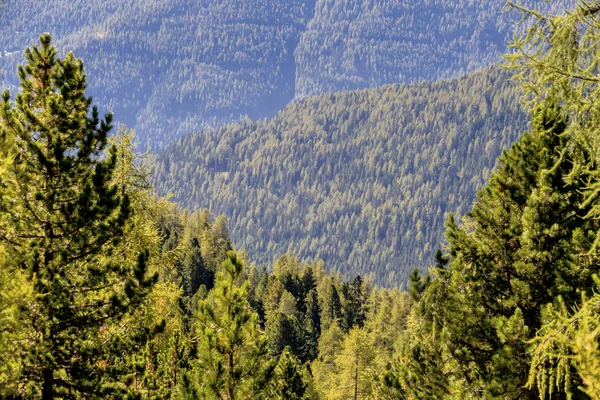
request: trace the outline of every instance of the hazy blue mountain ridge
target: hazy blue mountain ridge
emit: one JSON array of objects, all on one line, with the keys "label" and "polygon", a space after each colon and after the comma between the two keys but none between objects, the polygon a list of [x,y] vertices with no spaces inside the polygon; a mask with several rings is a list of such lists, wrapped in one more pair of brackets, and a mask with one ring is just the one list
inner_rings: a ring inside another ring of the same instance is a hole
[{"label": "hazy blue mountain ridge", "polygon": [[[512,24],[519,16],[515,13],[504,13],[504,1],[446,0],[221,0],[114,0],[98,2],[75,0],[56,0],[48,2],[4,0],[0,13],[0,82],[15,89],[17,64],[22,61],[23,48],[36,42],[39,33],[50,31],[61,51],[71,50],[84,59],[89,73],[90,92],[103,109],[114,110],[117,120],[136,130],[142,146],[160,149],[179,137],[194,131],[246,118],[254,119],[272,116],[294,98],[331,91],[346,90],[460,75],[496,61],[504,50]],[[528,0],[530,4],[545,5],[543,0]],[[554,1],[552,7],[559,8],[565,1]]]}]

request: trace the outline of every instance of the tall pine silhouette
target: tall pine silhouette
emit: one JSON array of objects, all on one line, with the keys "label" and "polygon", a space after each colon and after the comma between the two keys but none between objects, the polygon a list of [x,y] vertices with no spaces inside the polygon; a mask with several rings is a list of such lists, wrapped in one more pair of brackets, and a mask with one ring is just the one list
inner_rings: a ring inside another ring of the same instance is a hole
[{"label": "tall pine silhouette", "polygon": [[34,288],[34,300],[24,307],[22,318],[32,332],[22,344],[19,354],[23,364],[18,391],[20,395],[49,399],[78,397],[83,393],[105,395],[118,389],[119,368],[111,363],[111,352],[118,353],[120,341],[110,333],[109,327],[140,303],[153,281],[146,278],[147,252],[142,252],[136,261],[119,258],[118,247],[131,213],[130,202],[124,188],[111,183],[117,160],[115,149],[107,147],[107,137],[112,127],[110,113],[102,120],[90,97],[86,97],[86,77],[82,61],[70,53],[63,59],[58,59],[49,34],[40,36],[40,45],[25,50],[26,64],[18,67],[21,89],[12,103],[8,90],[4,92],[0,104],[0,159],[3,189],[13,193],[9,201],[5,197],[0,204],[0,246],[7,250],[8,256],[2,268],[24,272]]}]

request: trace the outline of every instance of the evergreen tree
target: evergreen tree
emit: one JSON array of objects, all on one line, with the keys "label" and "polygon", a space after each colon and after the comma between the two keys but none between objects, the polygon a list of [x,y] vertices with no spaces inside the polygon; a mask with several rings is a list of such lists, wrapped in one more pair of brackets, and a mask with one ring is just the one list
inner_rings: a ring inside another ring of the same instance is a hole
[{"label": "evergreen tree", "polygon": [[[451,259],[449,272],[437,267],[438,280],[422,293],[414,291],[423,303],[416,309],[423,321],[416,325],[422,334],[422,342],[409,345],[405,354],[413,360],[413,366],[405,366],[403,378],[407,383],[406,387],[414,386],[413,380],[426,373],[431,383],[439,376],[437,394],[449,390],[448,370],[439,369],[451,354],[454,377],[460,380],[465,393],[482,393],[486,396],[519,396],[525,398],[540,397],[536,388],[526,388],[531,360],[527,353],[528,343],[542,324],[542,309],[560,295],[569,306],[576,303],[582,289],[593,287],[592,274],[600,269],[600,259],[587,253],[600,226],[597,221],[586,217],[590,210],[585,204],[584,192],[590,177],[583,169],[573,169],[581,159],[590,158],[587,150],[565,132],[566,122],[560,115],[559,107],[546,104],[534,113],[532,130],[503,155],[497,172],[483,190],[463,226],[459,227],[453,218],[449,218],[447,234]],[[442,331],[447,341],[442,347],[434,345],[436,332]],[[577,387],[577,378],[573,377],[572,388]],[[446,349],[448,354],[441,353],[439,349]]]},{"label": "evergreen tree", "polygon": [[306,307],[306,311],[304,315],[304,330],[305,334],[306,356],[308,360],[315,360],[318,354],[318,340],[321,334],[320,309],[316,289],[311,289],[307,295],[305,301]]},{"label": "evergreen tree", "polygon": [[230,238],[229,231],[227,227],[227,220],[225,215],[219,215],[216,219],[211,229],[212,233],[212,242],[215,249],[215,253],[216,261],[221,263],[226,257],[226,253],[233,249]]},{"label": "evergreen tree", "polygon": [[339,327],[342,321],[343,311],[341,301],[337,288],[332,281],[329,286],[327,291],[322,298],[320,298],[324,305],[323,304],[322,316],[321,320],[327,328],[332,324],[337,324]]},{"label": "evergreen tree", "polygon": [[304,332],[300,323],[294,315],[287,315],[281,312],[278,312],[268,320],[266,329],[271,357],[276,358],[280,356],[285,348],[288,348],[291,353],[302,361],[306,361],[306,353]]},{"label": "evergreen tree", "polygon": [[112,114],[101,120],[97,109],[91,107],[91,99],[85,96],[87,82],[82,62],[70,53],[60,61],[47,33],[40,37],[40,45],[25,50],[26,64],[19,67],[21,90],[13,104],[8,91],[4,92],[0,104],[0,162],[3,166],[2,184],[14,194],[11,200],[0,203],[0,244],[7,252],[4,268],[24,274],[33,287],[34,301],[28,303],[21,317],[32,332],[19,351],[22,362],[21,379],[25,384],[20,395],[52,399],[56,397],[70,398],[87,394],[101,396],[117,390],[121,367],[110,364],[111,355],[120,353],[123,341],[108,334],[107,326],[115,323],[141,303],[155,279],[146,279],[147,252],[142,251],[136,261],[121,257],[117,246],[128,245],[120,243],[132,212],[125,186],[113,184],[113,176],[117,161],[115,147],[107,148],[107,136],[111,129]]},{"label": "evergreen tree", "polygon": [[409,291],[411,298],[415,301],[419,301],[421,298],[430,281],[430,277],[428,274],[425,279],[422,278],[420,272],[416,267],[409,276]]},{"label": "evergreen tree", "polygon": [[[548,206],[556,205],[558,196],[577,198],[583,195],[579,210],[588,213],[576,215],[582,222],[574,224],[570,218],[555,220],[557,226],[554,231],[548,230],[561,249],[565,230],[574,229],[570,254],[565,248],[565,258],[570,255],[570,261],[558,263],[550,295],[559,295],[552,304],[547,306],[539,316],[542,325],[530,350],[532,358],[527,388],[538,391],[541,399],[562,395],[585,398],[584,391],[593,398],[598,392],[591,389],[599,380],[590,379],[589,368],[599,370],[585,359],[596,350],[588,345],[597,341],[592,327],[599,323],[598,317],[589,312],[587,297],[591,296],[590,275],[598,270],[598,246],[600,242],[600,232],[594,224],[600,214],[600,160],[599,101],[600,95],[598,81],[600,2],[594,1],[576,1],[572,8],[563,13],[550,15],[516,6],[523,14],[523,20],[527,21],[526,28],[516,35],[512,45],[517,50],[506,56],[516,69],[532,108],[540,110],[554,110],[556,120],[565,121],[561,137],[569,142],[564,156],[571,165],[569,173],[564,176],[564,187],[575,192],[567,194],[561,192],[554,196],[548,196],[549,190],[541,191],[536,200],[541,204],[545,199]],[[579,296],[584,300],[579,311],[570,319],[568,314],[572,307],[580,301]],[[535,223],[530,228],[534,233],[530,238],[535,241],[543,224]],[[573,339],[588,336],[587,348]],[[547,250],[548,258],[555,256],[556,252]],[[590,245],[591,235],[595,235],[595,241]],[[549,247],[551,243],[547,240],[542,243]],[[533,273],[531,268],[525,260],[525,266]],[[557,168],[564,168],[561,162]],[[529,218],[535,221],[535,214]]]},{"label": "evergreen tree", "polygon": [[349,330],[355,326],[362,328],[365,322],[365,299],[363,293],[363,281],[359,274],[352,281],[348,287],[346,295],[347,297],[344,312],[344,317],[346,329]]},{"label": "evergreen tree", "polygon": [[315,276],[313,269],[310,265],[306,265],[304,269],[302,274],[301,281],[302,290],[305,297],[311,290],[312,290],[317,288],[317,284]]},{"label": "evergreen tree", "polygon": [[317,291],[313,289],[314,290],[309,291],[306,297],[306,311],[305,315],[307,320],[309,320],[314,328],[317,335],[320,335],[321,330],[321,326],[320,317],[321,312],[319,304]]},{"label": "evergreen tree", "polygon": [[206,288],[207,291],[213,288],[214,275],[213,271],[209,270],[206,266],[201,253],[199,241],[195,238],[193,238],[188,248],[182,263],[183,284],[185,296],[193,296],[203,284]]},{"label": "evergreen tree", "polygon": [[280,356],[274,373],[274,377],[269,395],[269,398],[280,400],[297,400],[306,399],[305,395],[308,386],[303,373],[301,362],[294,355],[289,348],[285,348]]},{"label": "evergreen tree", "polygon": [[259,330],[258,315],[251,310],[247,297],[249,285],[248,281],[237,287],[238,278],[244,273],[244,267],[237,258],[235,252],[229,251],[217,274],[215,286],[206,299],[200,302],[198,307],[197,324],[198,343],[197,345],[198,359],[195,367],[198,390],[205,398],[223,398],[232,400],[258,397],[266,388],[272,376],[274,366],[268,357],[268,345],[266,336]]}]

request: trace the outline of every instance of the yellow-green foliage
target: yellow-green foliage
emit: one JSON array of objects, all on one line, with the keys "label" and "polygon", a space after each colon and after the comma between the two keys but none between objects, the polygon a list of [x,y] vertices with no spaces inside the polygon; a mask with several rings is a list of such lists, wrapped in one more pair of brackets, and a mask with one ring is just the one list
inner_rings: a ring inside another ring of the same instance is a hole
[{"label": "yellow-green foliage", "polygon": [[572,398],[573,392],[571,373],[575,370],[579,375],[581,383],[580,388],[594,400],[600,399],[600,293],[596,292],[592,297],[588,298],[583,294],[581,305],[570,313],[562,300],[559,301],[558,306],[548,305],[544,313],[545,323],[533,341],[531,367],[527,386],[531,388],[535,387],[539,388],[540,400],[550,399],[555,392],[564,393],[568,399]]},{"label": "yellow-green foliage", "polygon": [[26,280],[24,274],[18,269],[14,268],[6,257],[4,249],[0,246],[0,398],[11,397],[18,392],[18,385],[21,368],[21,349],[29,345],[28,339],[30,334],[28,327],[24,325],[21,316],[21,307],[33,300],[33,292],[30,281]]}]

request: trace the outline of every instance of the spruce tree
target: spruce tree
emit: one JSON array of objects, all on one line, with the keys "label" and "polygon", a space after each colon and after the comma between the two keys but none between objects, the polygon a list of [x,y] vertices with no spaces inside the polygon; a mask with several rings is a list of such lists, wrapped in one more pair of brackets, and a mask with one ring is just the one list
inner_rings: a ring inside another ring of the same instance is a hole
[{"label": "spruce tree", "polygon": [[302,361],[307,361],[306,354],[305,337],[303,327],[294,315],[287,315],[281,312],[276,312],[269,320],[267,324],[266,329],[271,357],[278,358],[286,347],[291,353]]},{"label": "spruce tree", "polygon": [[345,311],[345,324],[348,330],[357,325],[361,329],[364,325],[366,317],[365,312],[365,297],[363,293],[363,281],[359,274],[352,281],[349,286],[349,289],[347,295]]},{"label": "spruce tree", "polygon": [[87,83],[83,63],[70,52],[63,60],[58,58],[49,34],[40,36],[40,45],[25,49],[26,64],[18,68],[21,88],[13,104],[8,91],[3,92],[0,104],[0,157],[3,191],[8,190],[13,194],[10,199],[1,196],[0,211],[0,245],[7,253],[3,269],[22,272],[32,285],[34,300],[23,307],[22,320],[32,331],[19,351],[22,362],[20,395],[52,399],[56,397],[73,398],[85,394],[99,397],[115,391],[121,371],[119,367],[110,363],[111,355],[121,352],[121,341],[110,335],[109,325],[117,323],[126,313],[141,303],[153,281],[146,278],[147,252],[141,252],[136,260],[122,259],[118,249],[132,211],[125,187],[112,182],[117,159],[115,148],[107,146],[107,137],[112,127],[112,114],[107,114],[102,120],[96,107],[91,107],[92,100],[85,95]]},{"label": "spruce tree", "polygon": [[337,288],[332,281],[329,286],[322,299],[319,299],[323,302],[323,306],[321,322],[326,330],[331,324],[335,324],[341,327],[342,322],[343,312],[341,301]]},{"label": "spruce tree", "polygon": [[199,242],[197,238],[192,238],[191,242],[186,252],[182,265],[183,285],[185,296],[192,296],[197,292],[201,285],[205,285],[206,289],[209,290],[213,288],[214,273],[206,267],[204,260],[201,253]]},{"label": "spruce tree", "polygon": [[305,380],[301,362],[293,354],[289,348],[285,348],[278,360],[277,366],[274,372],[274,378],[269,391],[269,398],[280,400],[297,400],[306,399],[305,395],[307,391],[308,384]]},{"label": "spruce tree", "polygon": [[317,291],[312,288],[307,295],[305,300],[306,310],[304,317],[304,325],[306,352],[307,359],[312,361],[318,356],[318,341],[321,334],[321,326],[320,313],[321,311],[319,305]]}]

